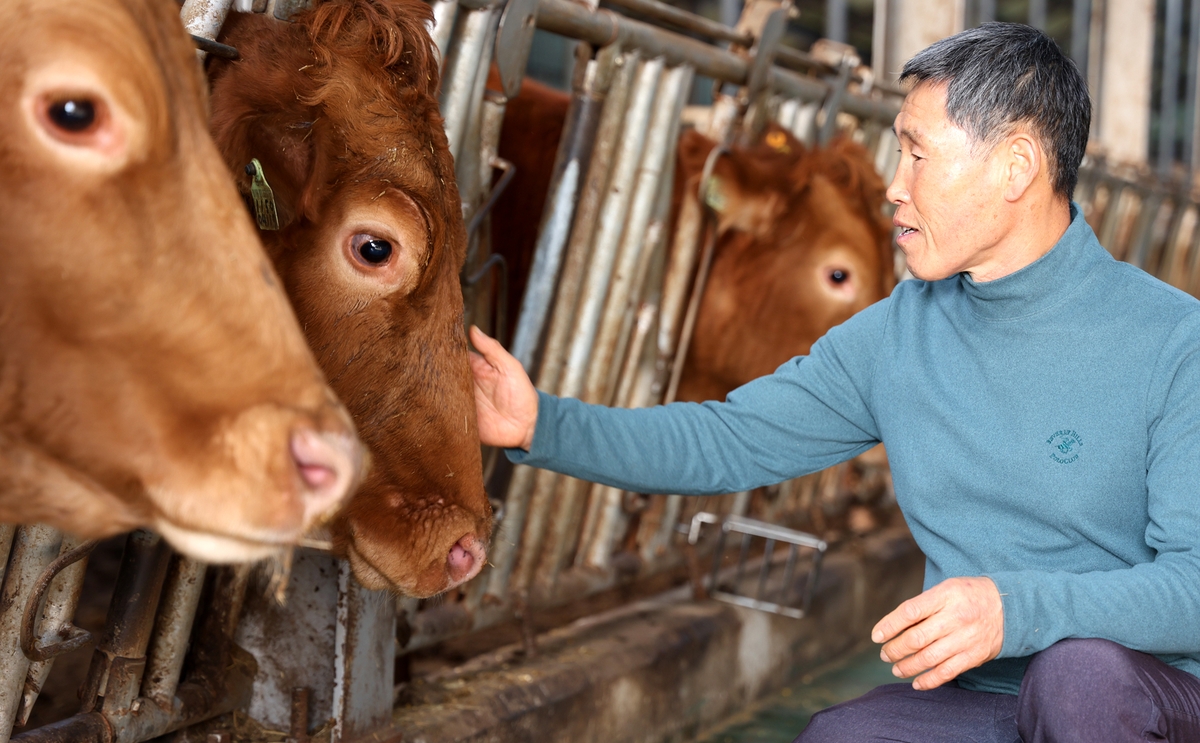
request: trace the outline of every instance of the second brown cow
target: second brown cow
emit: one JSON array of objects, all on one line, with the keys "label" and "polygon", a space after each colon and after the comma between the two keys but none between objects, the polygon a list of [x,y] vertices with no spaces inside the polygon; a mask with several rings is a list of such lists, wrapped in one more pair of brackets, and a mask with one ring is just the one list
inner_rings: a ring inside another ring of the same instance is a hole
[{"label": "second brown cow", "polygon": [[239,62],[212,61],[214,137],[245,194],[252,180],[242,170],[257,158],[273,192],[280,229],[261,233],[321,367],[351,413],[373,458],[366,482],[333,525],[335,551],[348,557],[360,583],[422,597],[445,591],[475,576],[485,561],[492,516],[484,490],[459,282],[465,251],[465,235],[452,161],[437,106],[438,68],[428,30],[431,8],[419,0],[334,0],[318,4],[286,24],[264,15],[231,15],[222,38],[241,52]]},{"label": "second brown cow", "polygon": [[[676,397],[681,401],[722,400],[731,389],[770,372],[790,358],[807,353],[813,343],[832,327],[887,295],[894,285],[890,222],[883,216],[884,186],[863,148],[847,139],[835,139],[828,147],[811,149],[778,128],[772,128],[758,145],[735,148],[717,160],[708,200],[716,205],[717,242],[711,270]],[[510,294],[519,300],[532,255],[540,213],[548,190],[556,143],[566,117],[569,100],[565,94],[526,79],[518,96],[508,102],[499,155],[517,165],[517,175],[492,216],[493,249],[507,258],[517,279]],[[685,192],[697,194],[705,163],[715,144],[692,129],[682,135],[677,152],[675,199],[677,205]]]}]

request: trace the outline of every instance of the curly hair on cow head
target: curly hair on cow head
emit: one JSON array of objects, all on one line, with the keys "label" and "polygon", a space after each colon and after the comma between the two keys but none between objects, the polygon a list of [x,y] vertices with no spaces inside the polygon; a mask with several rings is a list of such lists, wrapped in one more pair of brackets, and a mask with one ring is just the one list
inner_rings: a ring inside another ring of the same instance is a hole
[{"label": "curly hair on cow head", "polygon": [[866,149],[848,137],[840,134],[824,146],[813,151],[812,166],[839,189],[845,196],[859,206],[875,234],[882,240],[890,241],[892,226],[890,220],[881,212],[886,199],[886,187],[874,166]]},{"label": "curly hair on cow head", "polygon": [[418,72],[409,83],[424,88],[423,92],[436,98],[439,85],[437,54],[427,29],[433,18],[431,6],[420,0],[333,0],[316,5],[293,20],[307,30],[317,64],[328,66],[339,60],[352,59],[402,75],[406,72]]}]

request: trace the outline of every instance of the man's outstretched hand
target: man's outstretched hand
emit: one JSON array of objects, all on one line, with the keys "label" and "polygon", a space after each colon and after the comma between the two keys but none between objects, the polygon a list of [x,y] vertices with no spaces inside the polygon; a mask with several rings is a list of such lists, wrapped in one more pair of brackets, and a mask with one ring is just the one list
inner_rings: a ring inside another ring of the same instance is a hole
[{"label": "man's outstretched hand", "polygon": [[881,653],[882,660],[893,663],[893,673],[899,677],[918,676],[913,682],[914,689],[927,690],[940,686],[964,672],[998,656],[1003,644],[1004,626],[1002,599],[996,586],[988,577],[950,578],[902,604],[878,622],[872,631],[872,641],[884,644]]},{"label": "man's outstretched hand", "polygon": [[470,361],[473,374],[479,433],[482,444],[498,447],[529,449],[532,443],[537,420],[538,406],[537,392],[521,364],[498,343],[473,325],[470,330],[470,340],[478,351],[470,353]]}]

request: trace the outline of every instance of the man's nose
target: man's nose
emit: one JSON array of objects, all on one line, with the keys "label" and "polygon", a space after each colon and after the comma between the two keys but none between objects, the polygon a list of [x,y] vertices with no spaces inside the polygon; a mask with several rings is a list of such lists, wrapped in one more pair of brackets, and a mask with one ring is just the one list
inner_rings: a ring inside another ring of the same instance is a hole
[{"label": "man's nose", "polygon": [[909,194],[903,177],[905,169],[902,163],[897,168],[892,180],[885,192],[885,196],[888,202],[899,204],[909,201]]}]

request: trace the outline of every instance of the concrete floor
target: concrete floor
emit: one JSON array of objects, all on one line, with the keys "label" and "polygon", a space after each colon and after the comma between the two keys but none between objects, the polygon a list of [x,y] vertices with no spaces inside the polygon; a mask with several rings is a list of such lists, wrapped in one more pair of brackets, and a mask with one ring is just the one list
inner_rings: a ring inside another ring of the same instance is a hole
[{"label": "concrete floor", "polygon": [[804,729],[812,715],[828,706],[856,697],[877,686],[898,681],[892,674],[890,665],[880,660],[878,646],[872,644],[858,650],[839,662],[817,672],[803,677],[740,714],[729,719],[715,730],[696,739],[695,743],[789,743]]}]

